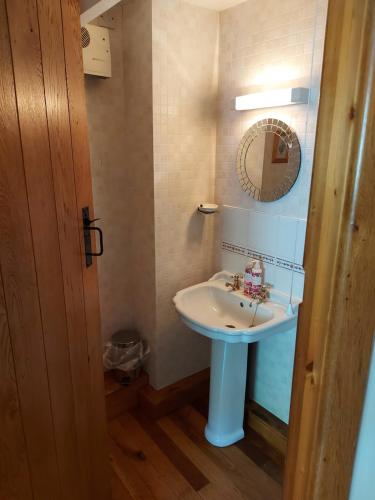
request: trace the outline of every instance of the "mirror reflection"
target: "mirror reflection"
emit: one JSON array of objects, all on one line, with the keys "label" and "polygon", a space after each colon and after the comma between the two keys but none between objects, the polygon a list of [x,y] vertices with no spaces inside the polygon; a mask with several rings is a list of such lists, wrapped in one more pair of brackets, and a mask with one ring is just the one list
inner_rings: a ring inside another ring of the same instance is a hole
[{"label": "mirror reflection", "polygon": [[272,119],[267,119],[256,123],[248,130],[241,142],[238,154],[237,166],[240,183],[245,191],[251,196],[260,201],[274,201],[285,195],[291,188],[295,182],[299,172],[301,159],[300,146],[296,135],[283,121]]}]

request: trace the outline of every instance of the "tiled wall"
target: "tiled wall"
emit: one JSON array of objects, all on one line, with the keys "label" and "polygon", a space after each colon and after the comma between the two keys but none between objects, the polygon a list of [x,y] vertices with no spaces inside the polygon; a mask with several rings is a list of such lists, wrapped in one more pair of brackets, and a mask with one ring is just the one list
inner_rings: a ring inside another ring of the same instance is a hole
[{"label": "tiled wall", "polygon": [[125,105],[124,136],[125,159],[128,173],[128,182],[123,191],[123,196],[129,199],[129,231],[126,235],[130,253],[130,279],[127,285],[132,297],[133,325],[149,341],[152,353],[147,367],[152,381],[156,372],[156,343],[155,332],[156,310],[155,271],[155,233],[154,210],[153,116],[152,75],[152,0],[127,0],[122,3],[124,11],[124,101]]},{"label": "tiled wall", "polygon": [[[268,213],[306,218],[310,185],[320,79],[325,20],[326,0],[265,0],[260,2],[248,1],[222,12],[220,16],[219,91],[216,186],[216,199],[218,203],[253,209]],[[246,130],[255,122],[266,117],[274,117],[286,121],[297,133],[302,147],[302,167],[298,178],[290,193],[278,201],[270,203],[263,203],[252,199],[241,189],[234,172],[238,144]],[[311,88],[310,105],[300,105],[239,112],[234,110],[234,100],[236,96],[277,87],[298,86]]]},{"label": "tiled wall", "polygon": [[[85,76],[95,211],[104,232],[105,246],[104,255],[98,259],[101,312],[103,341],[107,340],[118,329],[136,327],[154,347],[155,319],[155,262],[153,148],[152,107],[152,0],[128,0],[118,4],[96,20],[95,24],[108,27],[110,34],[112,65],[112,77],[107,79]],[[149,369],[153,374],[154,366],[152,357]]]},{"label": "tiled wall", "polygon": [[218,42],[218,13],[177,0],[126,0],[95,22],[110,28],[113,77],[107,80],[87,79],[87,90],[93,170],[95,207],[105,232],[106,252],[100,263],[100,287],[103,334],[105,339],[118,328],[136,327],[152,346],[148,369],[152,386],[159,388],[207,367],[209,363],[210,346],[209,341],[185,328],[174,310],[172,299],[177,290],[206,279],[213,274],[214,220],[197,212],[199,203],[214,201],[214,178],[216,143],[216,117]]},{"label": "tiled wall", "polygon": [[129,287],[130,269],[129,226],[130,222],[129,211],[129,201],[125,193],[128,182],[128,169],[124,146],[125,110],[124,90],[123,29],[123,6],[118,5],[96,20],[96,24],[108,27],[110,31],[110,36],[112,63],[112,78],[104,79],[85,75],[86,102],[87,104],[95,216],[101,219],[98,224],[103,230],[105,238],[105,253],[98,260],[100,301],[103,339],[107,340],[114,331],[132,325],[133,310],[131,303],[131,288]]},{"label": "tiled wall", "polygon": [[[219,217],[221,224],[220,232],[222,240],[220,269],[243,273],[250,256],[261,260],[264,273],[264,280],[277,289],[298,298],[302,298],[304,277],[302,265],[306,225],[306,220],[283,216],[267,214],[249,209],[222,206]],[[296,333],[294,328],[281,336],[276,335],[250,347],[248,397],[253,399],[283,420],[288,422],[291,385],[292,379]]]},{"label": "tiled wall", "polygon": [[[222,249],[218,254],[217,267],[242,273],[249,255],[260,254],[265,270],[265,280],[289,294],[293,284],[293,295],[302,297],[304,272],[301,272],[310,186],[320,83],[327,0],[265,0],[261,2],[249,1],[220,13],[219,92],[216,179],[216,201],[224,206],[218,219],[217,244]],[[249,127],[258,120],[267,117],[280,118],[294,128],[301,144],[302,162],[299,177],[290,192],[278,201],[268,203],[256,201],[243,192],[237,178],[235,169],[237,149],[242,136]],[[288,422],[296,331],[292,330],[283,336],[275,336],[259,343],[251,348],[249,375],[249,396],[283,420]],[[285,86],[301,86],[310,88],[310,104],[241,112],[233,110],[235,96]],[[295,268],[292,276],[291,265]]]},{"label": "tiled wall", "polygon": [[261,260],[263,267],[265,281],[272,284],[276,288],[288,294],[292,291],[295,297],[302,297],[304,276],[303,269],[303,257],[306,227],[306,220],[283,216],[267,214],[249,209],[237,208],[223,205],[220,212],[220,219],[221,225],[220,232],[222,241],[221,246],[221,267],[228,270],[239,272],[243,272],[249,258],[255,258]]},{"label": "tiled wall", "polygon": [[214,198],[214,184],[216,119],[218,13],[177,0],[153,0],[153,79],[154,135],[155,219],[156,248],[157,342],[155,355],[157,366],[155,385],[161,387],[207,367],[209,362],[210,345],[208,340],[188,330],[181,322],[174,309],[172,298],[178,290],[209,278],[213,273],[214,219],[196,212],[198,205],[203,202],[212,202]]}]

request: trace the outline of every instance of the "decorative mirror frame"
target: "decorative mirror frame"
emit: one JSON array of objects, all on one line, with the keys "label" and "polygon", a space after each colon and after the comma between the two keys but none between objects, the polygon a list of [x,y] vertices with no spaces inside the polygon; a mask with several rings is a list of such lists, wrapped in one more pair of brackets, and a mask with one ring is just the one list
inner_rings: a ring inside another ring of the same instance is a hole
[{"label": "decorative mirror frame", "polygon": [[[259,201],[275,201],[288,193],[294,185],[299,174],[301,163],[301,150],[298,138],[294,130],[281,120],[274,118],[265,118],[253,124],[244,135],[240,143],[237,156],[237,173],[242,189],[255,199]],[[272,199],[260,199],[261,188],[253,184],[246,170],[246,155],[254,139],[260,135],[260,134],[271,132],[279,136],[287,143],[290,150],[291,160],[297,161],[298,167],[296,170],[294,178],[290,176],[286,177],[283,183],[276,188],[273,192],[274,196]]]}]

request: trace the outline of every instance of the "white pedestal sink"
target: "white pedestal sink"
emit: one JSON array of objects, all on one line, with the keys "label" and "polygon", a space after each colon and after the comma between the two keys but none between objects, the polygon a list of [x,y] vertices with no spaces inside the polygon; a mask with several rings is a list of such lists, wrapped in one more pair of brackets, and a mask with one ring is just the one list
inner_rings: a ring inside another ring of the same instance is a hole
[{"label": "white pedestal sink", "polygon": [[257,307],[255,303],[241,291],[231,291],[224,284],[231,279],[231,273],[223,271],[216,274],[208,281],[179,291],[173,299],[175,306],[183,321],[193,330],[212,339],[210,395],[208,423],[205,430],[206,439],[214,445],[221,447],[230,445],[244,437],[243,425],[247,368],[248,344],[259,341],[272,335],[288,331],[296,322],[299,301],[293,301],[292,306],[288,308],[289,296],[272,288],[269,299]]}]

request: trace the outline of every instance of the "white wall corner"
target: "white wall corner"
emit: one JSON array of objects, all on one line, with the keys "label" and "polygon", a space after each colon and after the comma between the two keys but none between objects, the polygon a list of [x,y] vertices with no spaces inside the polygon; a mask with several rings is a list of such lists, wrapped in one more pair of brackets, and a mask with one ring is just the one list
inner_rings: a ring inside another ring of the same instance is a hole
[{"label": "white wall corner", "polygon": [[122,0],[80,0],[80,7],[81,13],[80,17],[81,25],[84,25],[92,21],[121,1]]}]

